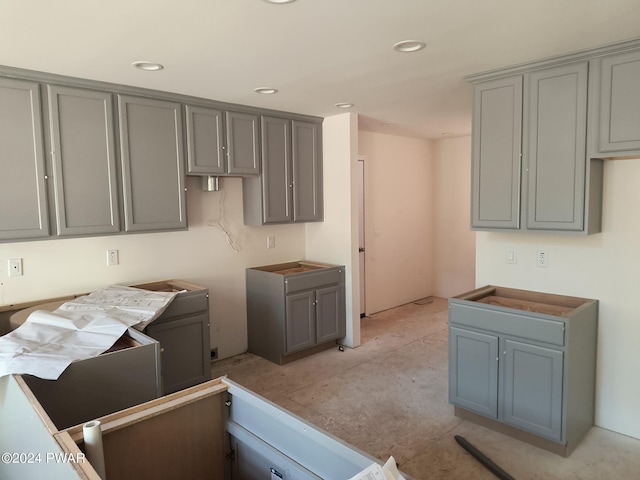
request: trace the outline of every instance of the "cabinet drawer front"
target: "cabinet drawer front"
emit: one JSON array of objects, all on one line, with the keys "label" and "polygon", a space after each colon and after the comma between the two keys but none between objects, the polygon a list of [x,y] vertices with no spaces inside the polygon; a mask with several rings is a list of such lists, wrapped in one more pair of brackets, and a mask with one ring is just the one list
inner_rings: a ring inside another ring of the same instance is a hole
[{"label": "cabinet drawer front", "polygon": [[195,295],[180,295],[176,296],[159,318],[153,323],[156,323],[171,319],[176,317],[195,313],[205,311],[208,309],[208,298],[205,292]]},{"label": "cabinet drawer front", "polygon": [[333,268],[331,269],[327,269],[288,276],[285,279],[285,292],[287,293],[314,288],[320,286],[339,283],[343,282],[344,276],[344,268]]},{"label": "cabinet drawer front", "polygon": [[467,305],[451,304],[450,309],[450,322],[454,324],[483,329],[507,335],[520,337],[560,346],[564,346],[564,322],[534,317],[510,311],[500,311],[490,308],[481,308]]}]

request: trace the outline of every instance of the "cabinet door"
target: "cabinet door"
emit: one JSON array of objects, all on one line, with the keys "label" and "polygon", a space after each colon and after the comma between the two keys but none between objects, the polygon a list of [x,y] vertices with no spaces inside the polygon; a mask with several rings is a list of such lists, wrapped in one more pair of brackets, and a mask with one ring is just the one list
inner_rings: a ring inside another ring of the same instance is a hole
[{"label": "cabinet door", "polygon": [[120,226],[118,188],[112,96],[108,93],[49,85],[47,89],[48,94],[54,187],[54,193],[58,236],[110,233],[119,232]]},{"label": "cabinet door", "polygon": [[472,139],[472,228],[495,228],[516,229],[520,227],[521,150],[522,120],[522,76],[502,79],[482,83],[474,86],[474,101]]},{"label": "cabinet door", "polygon": [[186,114],[187,146],[187,173],[192,174],[217,175],[225,173],[223,125],[224,120],[223,111],[214,109],[187,105],[185,109]]},{"label": "cabinet door", "polygon": [[560,441],[562,434],[562,412],[563,352],[507,339],[504,342],[505,355],[504,374],[504,403],[502,409],[503,420],[507,423],[527,431]]},{"label": "cabinet door", "polygon": [[0,166],[2,173],[0,177],[0,221],[0,240],[44,237],[49,235],[45,169],[39,88],[37,83],[5,79],[0,79]]},{"label": "cabinet door", "polygon": [[603,57],[601,61],[600,108],[599,152],[622,155],[631,155],[640,156],[640,50]]},{"label": "cabinet door", "polygon": [[586,154],[586,127],[588,62],[583,62],[529,73],[528,122],[528,182],[527,205],[527,229],[580,231],[584,229]]},{"label": "cabinet door", "polygon": [[449,401],[453,404],[489,417],[497,418],[498,414],[498,363],[499,359],[498,350],[499,345],[498,337],[455,327],[450,327],[449,334]]},{"label": "cabinet door", "polygon": [[338,285],[334,285],[316,290],[316,334],[317,344],[336,339],[345,335],[345,306],[343,296],[343,288]]},{"label": "cabinet door", "polygon": [[292,169],[293,191],[293,222],[301,222],[320,221],[323,217],[322,172],[321,131],[321,124],[297,121],[292,121]]},{"label": "cabinet door", "polygon": [[292,187],[291,183],[290,120],[271,117],[262,117],[261,121],[262,141],[262,193],[263,223],[282,223],[291,221],[291,203]]},{"label": "cabinet door", "polygon": [[229,174],[248,175],[260,175],[259,131],[258,115],[247,114],[232,112],[227,112],[226,117],[227,147],[227,171]]},{"label": "cabinet door", "polygon": [[181,229],[186,228],[186,216],[181,108],[179,104],[152,99],[124,96],[119,96],[119,109],[121,154],[126,232]]},{"label": "cabinet door", "polygon": [[316,344],[315,331],[315,309],[314,304],[315,296],[314,291],[307,291],[286,296],[286,354],[290,353],[314,346]]},{"label": "cabinet door", "polygon": [[210,362],[208,313],[205,313],[156,324],[152,323],[146,328],[145,333],[160,343],[161,351],[161,368],[165,395],[209,380],[211,367]]}]

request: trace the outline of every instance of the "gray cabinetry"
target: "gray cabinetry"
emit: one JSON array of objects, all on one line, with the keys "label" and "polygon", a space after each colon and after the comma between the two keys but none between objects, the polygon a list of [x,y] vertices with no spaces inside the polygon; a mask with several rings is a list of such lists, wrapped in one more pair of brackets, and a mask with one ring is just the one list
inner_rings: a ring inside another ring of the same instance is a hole
[{"label": "gray cabinetry", "polygon": [[39,85],[36,83],[0,78],[0,168],[2,172],[0,176],[0,217],[0,240],[6,240],[45,237],[49,235],[46,180]]},{"label": "gray cabinetry", "polygon": [[449,307],[449,401],[456,406],[456,414],[500,430],[559,454],[568,455],[593,424],[595,388],[597,317],[597,301],[489,286],[452,298]]},{"label": "gray cabinetry", "polygon": [[58,236],[116,233],[120,231],[118,183],[112,97],[110,93],[50,85],[47,88],[49,111],[49,124],[52,154],[53,192]]},{"label": "gray cabinetry", "polygon": [[244,211],[244,224],[253,225],[299,222],[321,221],[323,216],[321,124],[275,117],[263,116],[261,120],[261,132],[262,174],[259,178],[243,179]]},{"label": "gray cabinetry", "polygon": [[258,131],[258,115],[228,112],[218,109],[200,106],[186,105],[187,174],[220,176],[231,175],[240,176],[260,174]]},{"label": "gray cabinetry", "polygon": [[520,225],[520,197],[522,114],[522,76],[485,82],[474,86],[474,97],[472,143],[472,226],[476,228],[488,227],[493,228],[518,229]]},{"label": "gray cabinetry", "polygon": [[144,333],[160,343],[161,361],[161,371],[164,395],[210,380],[211,376],[210,345],[209,297],[207,289],[179,281],[171,281],[140,285],[135,287],[151,290],[180,290],[178,294],[160,316],[145,328]]},{"label": "gray cabinetry", "polygon": [[449,327],[449,346],[450,350],[449,365],[450,378],[449,387],[450,402],[454,404],[492,418],[498,418],[497,406],[498,374],[497,364],[499,357],[497,336],[455,327]]},{"label": "gray cabinetry", "polygon": [[229,174],[244,175],[256,175],[260,173],[259,129],[259,122],[258,115],[252,114],[233,112],[226,112],[225,116],[226,122],[226,140],[228,161],[227,170]]},{"label": "gray cabinetry", "polygon": [[528,90],[528,117],[526,122],[527,162],[527,229],[583,231],[584,227],[585,212],[586,138],[588,62],[571,64],[537,71],[527,74]]},{"label": "gray cabinetry", "polygon": [[597,140],[594,156],[607,158],[629,156],[640,157],[640,50],[633,50],[615,54],[607,55],[592,62],[597,73],[596,83],[597,97],[594,102],[599,110],[599,114],[594,121],[594,126],[598,130],[593,132]]},{"label": "gray cabinetry", "polygon": [[518,74],[507,72],[502,76],[496,73],[486,76],[469,77],[474,84],[474,101],[472,155],[472,228],[484,230],[515,230],[572,232],[587,234],[600,232],[601,226],[602,183],[602,160],[587,159],[587,137],[588,61],[581,61],[558,66],[542,68],[538,66]]},{"label": "gray cabinetry", "polygon": [[343,266],[339,266],[306,262],[293,262],[247,269],[247,311],[249,351],[277,363],[283,363],[298,358],[299,354],[306,354],[331,346],[334,341],[344,336],[346,331],[345,289],[344,282],[345,275]]},{"label": "gray cabinetry", "polygon": [[185,180],[183,157],[183,140],[181,106],[177,103],[153,99],[120,95],[118,99],[120,128],[120,141],[123,182],[124,217],[125,230],[129,232],[180,229],[186,228]]},{"label": "gray cabinetry", "polygon": [[45,380],[29,375],[22,376],[59,430],[83,423],[104,415],[154,399],[161,395],[160,363],[158,342],[135,330],[129,329],[109,351],[95,357],[71,363],[56,381]]}]

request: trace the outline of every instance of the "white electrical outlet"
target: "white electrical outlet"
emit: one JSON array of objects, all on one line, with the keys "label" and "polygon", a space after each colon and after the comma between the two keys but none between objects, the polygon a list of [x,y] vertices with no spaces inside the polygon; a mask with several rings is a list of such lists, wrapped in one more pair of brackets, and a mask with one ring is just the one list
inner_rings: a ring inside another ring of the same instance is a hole
[{"label": "white electrical outlet", "polygon": [[270,235],[268,236],[267,237],[267,247],[268,249],[272,249],[275,248],[275,235]]},{"label": "white electrical outlet", "polygon": [[23,276],[22,258],[13,258],[8,260],[8,273],[10,277],[19,276]]},{"label": "white electrical outlet", "polygon": [[517,252],[516,248],[512,247],[507,247],[506,250],[506,260],[505,260],[507,264],[517,264]]},{"label": "white electrical outlet", "polygon": [[119,254],[118,250],[108,250],[107,253],[107,266],[114,266],[119,264]]},{"label": "white electrical outlet", "polygon": [[549,266],[549,251],[547,250],[538,250],[536,254],[536,265],[537,267],[548,268]]}]

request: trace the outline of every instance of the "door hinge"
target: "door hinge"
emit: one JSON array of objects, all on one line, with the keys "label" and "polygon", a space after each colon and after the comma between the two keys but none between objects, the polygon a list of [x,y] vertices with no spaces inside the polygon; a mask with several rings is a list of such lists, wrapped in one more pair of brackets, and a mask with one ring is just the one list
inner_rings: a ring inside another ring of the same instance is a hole
[{"label": "door hinge", "polygon": [[235,450],[232,449],[225,453],[225,459],[232,462],[236,460]]}]

